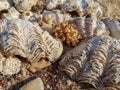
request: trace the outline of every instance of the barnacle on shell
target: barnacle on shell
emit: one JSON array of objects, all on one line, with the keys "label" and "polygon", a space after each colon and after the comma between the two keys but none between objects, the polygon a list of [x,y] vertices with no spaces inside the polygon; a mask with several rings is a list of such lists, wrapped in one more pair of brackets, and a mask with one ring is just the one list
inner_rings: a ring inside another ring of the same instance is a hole
[{"label": "barnacle on shell", "polygon": [[0,23],[1,23],[0,30],[1,33],[0,34],[1,38],[0,43],[2,49],[7,57],[10,56],[19,56],[27,59],[28,61],[33,62],[39,61],[42,58],[47,58],[51,61],[53,62],[61,55],[63,48],[60,40],[55,40],[48,32],[44,31],[40,28],[36,26],[33,25],[33,24],[26,20],[25,21],[20,19],[14,19],[10,20],[2,20]]},{"label": "barnacle on shell", "polygon": [[68,45],[72,46],[76,46],[79,42],[80,38],[81,40],[82,38],[79,34],[77,30],[76,30],[72,24],[65,23],[61,23],[60,25],[55,27],[54,30],[54,37],[57,38],[61,39],[61,40],[66,42]]}]

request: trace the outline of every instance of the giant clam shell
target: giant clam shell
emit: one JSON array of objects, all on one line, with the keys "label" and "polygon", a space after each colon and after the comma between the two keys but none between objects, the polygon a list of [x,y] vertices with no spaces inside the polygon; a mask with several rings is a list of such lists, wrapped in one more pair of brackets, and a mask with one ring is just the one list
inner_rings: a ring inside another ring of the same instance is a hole
[{"label": "giant clam shell", "polygon": [[47,0],[47,7],[48,11],[50,8],[50,10],[53,9],[58,8],[56,7],[60,5],[62,10],[65,11],[70,12],[74,12],[74,11],[80,16],[87,14],[94,15],[94,16],[98,16],[102,15],[102,11],[100,5],[96,2],[95,2],[92,0]]},{"label": "giant clam shell", "polygon": [[99,88],[104,85],[106,86],[110,86],[119,85],[120,81],[119,68],[119,55],[120,45],[120,41],[117,40],[108,36],[97,36],[85,41],[83,43],[76,47],[72,50],[71,51],[66,53],[63,57],[60,63],[61,70],[65,72],[66,74],[70,76],[70,78],[76,81],[84,88]]},{"label": "giant clam shell", "polygon": [[86,41],[79,45],[69,52],[66,53],[62,59],[60,63],[62,70],[66,72],[73,80],[77,80],[79,78],[82,68],[84,65],[84,64],[90,55],[90,52],[93,52],[98,45],[98,41],[103,37],[99,36],[98,37],[94,37],[91,39],[90,40],[86,40]]},{"label": "giant clam shell", "polygon": [[11,20],[1,20],[0,33],[1,40],[0,45],[4,52],[7,57],[10,56],[19,56],[28,59],[28,61],[33,62],[39,61],[42,58],[47,58],[51,61],[53,62],[61,55],[63,48],[60,40],[55,40],[48,32],[44,31],[40,28],[36,26],[33,25],[33,24],[26,20],[17,19],[13,19]]},{"label": "giant clam shell", "polygon": [[110,39],[108,38],[103,38],[103,39],[99,41],[99,44],[96,49],[92,52],[91,53],[90,57],[89,58],[89,59],[85,65],[83,69],[82,74],[79,78],[79,82],[81,82],[84,87],[84,84],[87,85],[91,84],[93,87],[97,88],[99,84],[99,78],[102,74],[104,69],[104,67],[107,61],[107,58],[110,45]]}]

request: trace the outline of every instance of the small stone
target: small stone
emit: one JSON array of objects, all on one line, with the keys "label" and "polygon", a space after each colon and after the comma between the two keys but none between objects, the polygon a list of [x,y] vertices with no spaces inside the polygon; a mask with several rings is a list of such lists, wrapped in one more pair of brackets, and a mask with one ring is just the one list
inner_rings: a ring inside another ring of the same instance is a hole
[{"label": "small stone", "polygon": [[42,80],[39,78],[37,78],[31,81],[26,84],[21,88],[18,90],[44,90],[44,86]]},{"label": "small stone", "polygon": [[49,83],[48,85],[47,83],[47,89],[51,88],[50,87]]},{"label": "small stone", "polygon": [[0,84],[0,90],[3,90],[3,88]]}]

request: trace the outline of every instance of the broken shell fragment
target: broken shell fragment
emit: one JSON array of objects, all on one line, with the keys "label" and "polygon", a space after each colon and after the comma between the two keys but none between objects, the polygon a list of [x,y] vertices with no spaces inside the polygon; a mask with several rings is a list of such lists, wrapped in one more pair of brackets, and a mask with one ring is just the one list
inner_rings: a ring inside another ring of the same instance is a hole
[{"label": "broken shell fragment", "polygon": [[10,7],[8,0],[0,0],[0,11],[7,9]]},{"label": "broken shell fragment", "polygon": [[8,13],[4,13],[3,15],[6,19],[19,18],[20,14],[14,7],[10,7],[8,10]]},{"label": "broken shell fragment", "polygon": [[23,12],[31,10],[31,8],[34,4],[35,6],[38,1],[39,0],[37,0],[13,0],[14,3],[16,8],[17,8],[18,11]]}]

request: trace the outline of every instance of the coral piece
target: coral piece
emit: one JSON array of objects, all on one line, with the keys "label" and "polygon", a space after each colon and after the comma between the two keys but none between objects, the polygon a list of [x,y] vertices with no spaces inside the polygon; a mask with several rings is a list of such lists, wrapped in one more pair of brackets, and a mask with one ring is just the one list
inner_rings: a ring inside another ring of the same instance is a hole
[{"label": "coral piece", "polygon": [[49,11],[43,10],[45,11],[41,14],[36,14],[34,15],[29,19],[32,23],[37,22],[38,22],[42,29],[43,29],[49,32],[49,28],[51,27],[51,25],[55,24],[53,25],[58,25],[63,22],[68,22],[66,21],[72,20],[72,18],[69,14],[65,14],[58,10]]},{"label": "coral piece", "polygon": [[[61,69],[63,71],[68,75],[69,75],[71,79],[78,81],[80,85],[84,88],[99,88],[104,85],[106,86],[110,86],[119,85],[120,81],[120,75],[119,69],[120,63],[119,59],[120,41],[117,40],[108,36],[97,36],[83,42],[83,43],[76,47],[72,50],[71,51],[66,53],[60,63]],[[103,83],[100,83],[101,82]]]},{"label": "coral piece", "polygon": [[0,72],[5,75],[10,75],[18,73],[20,71],[21,63],[19,59],[15,57],[11,57],[5,58],[0,52]]},{"label": "coral piece", "polygon": [[0,0],[0,11],[7,9],[10,7],[8,0]]},{"label": "coral piece", "polygon": [[54,30],[53,32],[53,28],[55,25],[59,25],[60,23],[67,22],[70,20],[72,20],[71,16],[68,14],[62,14],[59,10],[56,10],[52,11],[45,11],[41,14],[42,15],[38,14],[30,18],[30,20],[33,24],[33,22],[38,22],[39,26],[44,30],[50,32],[48,33],[53,34]]},{"label": "coral piece", "polygon": [[13,0],[14,3],[16,8],[19,10],[17,11],[23,12],[31,10],[31,8],[34,4],[35,6],[38,1],[39,0],[37,0]]},{"label": "coral piece", "polygon": [[54,30],[54,37],[57,38],[61,39],[61,40],[66,42],[69,46],[76,46],[79,42],[80,38],[81,40],[82,38],[79,34],[77,30],[76,30],[72,24],[65,23],[61,23],[60,25],[55,27]]},{"label": "coral piece", "polygon": [[[46,16],[48,16],[51,15],[51,18],[56,25],[59,25],[60,23],[68,21],[68,20],[72,20],[71,16],[69,14],[63,14],[61,11],[58,10],[53,10],[53,11],[45,11],[42,13],[43,22],[45,20],[45,21],[48,21],[48,20],[46,20],[47,19]],[[46,19],[45,19],[46,18]]]},{"label": "coral piece", "polygon": [[36,26],[33,25],[33,24],[26,20],[17,19],[13,19],[11,20],[2,20],[0,23],[1,23],[0,30],[1,34],[0,32],[1,39],[0,44],[6,56],[17,56],[25,58],[30,62],[34,62],[38,61],[42,58],[47,58],[52,62],[53,62],[58,59],[61,54],[63,50],[62,44],[60,40],[55,40],[48,32],[44,31],[40,28]]}]

